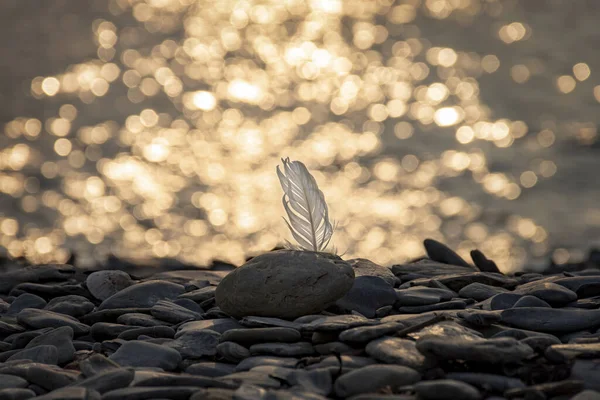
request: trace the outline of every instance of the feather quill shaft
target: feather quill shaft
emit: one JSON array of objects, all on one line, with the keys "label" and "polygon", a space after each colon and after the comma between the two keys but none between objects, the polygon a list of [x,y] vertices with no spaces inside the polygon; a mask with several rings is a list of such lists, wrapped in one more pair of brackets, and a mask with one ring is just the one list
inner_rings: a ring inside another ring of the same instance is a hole
[{"label": "feather quill shaft", "polygon": [[299,161],[290,161],[289,158],[282,159],[284,173],[277,167],[277,173],[284,192],[282,199],[289,221],[284,219],[294,238],[302,249],[312,251],[322,251],[327,247],[333,233],[333,227],[329,220],[328,208],[325,199],[314,178],[303,163]]}]

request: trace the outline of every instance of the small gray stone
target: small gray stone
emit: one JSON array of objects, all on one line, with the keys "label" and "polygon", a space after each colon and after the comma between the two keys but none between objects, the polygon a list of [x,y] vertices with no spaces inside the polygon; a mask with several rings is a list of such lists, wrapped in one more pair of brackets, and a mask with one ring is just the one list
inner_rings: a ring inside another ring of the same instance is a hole
[{"label": "small gray stone", "polygon": [[420,276],[425,278],[429,278],[446,275],[457,274],[464,274],[477,271],[476,267],[470,266],[462,266],[446,264],[438,262],[429,259],[425,259],[420,261],[412,263],[393,265],[391,269],[395,275],[404,281],[406,281],[407,276]]},{"label": "small gray stone", "polygon": [[192,300],[196,302],[201,303],[211,298],[215,297],[216,286],[209,286],[181,294],[179,297]]},{"label": "small gray stone", "polygon": [[465,298],[469,298],[473,299],[477,301],[482,301],[487,299],[497,294],[507,292],[507,289],[487,285],[480,283],[475,282],[464,287],[459,291],[459,296]]},{"label": "small gray stone", "polygon": [[98,392],[84,388],[76,387],[63,387],[65,388],[58,389],[46,394],[39,396],[34,399],[38,400],[99,400],[102,398]]},{"label": "small gray stone", "polygon": [[237,363],[246,358],[250,357],[250,351],[245,347],[238,344],[234,342],[230,342],[226,341],[221,343],[216,346],[216,350],[218,354],[222,356],[226,360],[235,363]]},{"label": "small gray stone", "polygon": [[192,394],[196,392],[199,388],[195,386],[167,386],[163,387],[128,387],[114,390],[106,393],[102,396],[102,400],[132,400],[155,399],[185,400],[189,399]]},{"label": "small gray stone", "polygon": [[47,305],[46,301],[42,298],[33,294],[27,293],[23,293],[13,300],[9,307],[7,311],[7,315],[14,315],[18,314],[22,309],[29,308],[42,309]]},{"label": "small gray stone", "polygon": [[96,322],[98,323],[93,324],[90,331],[91,337],[95,340],[99,342],[116,338],[122,333],[132,329],[132,326],[119,324],[100,322]]},{"label": "small gray stone", "polygon": [[448,301],[457,296],[456,293],[449,290],[416,286],[409,288],[396,290],[397,300],[395,304],[396,307],[411,306],[420,306],[433,304]]},{"label": "small gray stone", "polygon": [[316,352],[322,355],[339,354],[348,354],[356,352],[356,349],[351,347],[344,343],[337,341],[327,343],[314,345],[314,348]]},{"label": "small gray stone", "polygon": [[408,326],[407,324],[400,322],[390,322],[372,326],[363,326],[349,329],[344,331],[339,334],[339,339],[344,342],[355,343],[364,343],[396,332]]},{"label": "small gray stone", "polygon": [[27,370],[26,375],[27,379],[30,383],[35,384],[49,391],[51,391],[70,385],[78,379],[80,373],[73,371],[67,371],[52,365],[36,364],[32,364]]},{"label": "small gray stone", "polygon": [[304,315],[319,312],[346,294],[350,289],[354,281],[354,269],[340,258],[329,254],[304,251],[275,251],[255,257],[242,266],[229,273],[219,284],[216,291],[216,303],[222,311],[235,317],[241,317],[250,315],[291,319]]},{"label": "small gray stone", "polygon": [[261,343],[250,346],[249,350],[252,355],[270,355],[282,357],[309,356],[314,354],[315,352],[314,348],[311,343],[305,342],[299,342],[297,343]]},{"label": "small gray stone", "polygon": [[291,343],[299,341],[301,339],[301,335],[299,331],[291,328],[277,327],[273,327],[271,328],[236,329],[229,330],[223,333],[220,339],[222,341],[230,341],[245,345],[249,345],[257,343],[279,342],[284,343]]},{"label": "small gray stone", "polygon": [[586,389],[600,391],[600,379],[597,377],[600,376],[600,363],[596,360],[592,360],[576,359],[571,368],[571,372],[570,379],[577,379],[583,381]]},{"label": "small gray stone", "polygon": [[54,298],[47,303],[45,309],[54,312],[69,315],[75,317],[80,317],[92,311],[95,307],[93,303],[83,296],[73,295],[68,295]]},{"label": "small gray stone", "polygon": [[380,361],[390,364],[395,364],[405,366],[417,370],[422,370],[433,365],[432,361],[426,359],[417,349],[414,341],[392,337],[384,337],[370,342],[366,347],[366,353],[370,356]]},{"label": "small gray stone", "polygon": [[218,377],[230,374],[235,372],[236,366],[231,364],[218,362],[201,362],[193,364],[186,368],[185,372],[189,374],[195,375],[199,375],[209,377]]},{"label": "small gray stone", "polygon": [[240,324],[246,327],[254,328],[277,327],[290,328],[300,330],[303,325],[298,323],[285,320],[280,318],[264,317],[251,316],[247,316],[240,320]]},{"label": "small gray stone", "polygon": [[427,326],[415,332],[409,334],[410,337],[416,340],[425,337],[439,337],[452,338],[456,337],[471,340],[478,340],[482,338],[482,334],[476,330],[465,327],[453,321],[442,321],[437,323]]},{"label": "small gray stone", "polygon": [[267,365],[283,367],[288,368],[294,368],[299,360],[298,358],[288,357],[264,356],[252,356],[241,361],[235,368],[236,372],[247,371],[258,366],[262,366]]},{"label": "small gray stone", "polygon": [[199,320],[202,319],[202,315],[189,309],[167,300],[159,300],[152,308],[151,313],[153,317],[175,324],[187,321]]},{"label": "small gray stone", "polygon": [[420,380],[420,376],[418,372],[410,368],[396,365],[372,365],[356,369],[345,374],[337,379],[334,386],[336,395],[343,398],[363,393],[375,392],[382,388],[389,386],[399,387],[415,383]]},{"label": "small gray stone", "polygon": [[30,361],[46,364],[51,364],[56,365],[58,362],[58,351],[56,347],[51,345],[42,345],[34,347],[19,351],[11,356],[7,361],[18,360],[32,360]]},{"label": "small gray stone", "polygon": [[445,310],[456,310],[465,309],[467,304],[464,300],[460,299],[459,299],[433,304],[421,306],[408,306],[398,307],[397,311],[403,314],[420,314],[432,311]]},{"label": "small gray stone", "polygon": [[25,308],[17,316],[17,321],[22,324],[38,329],[42,328],[51,327],[56,328],[64,326],[70,326],[76,335],[83,335],[88,333],[91,328],[87,325],[81,323],[75,318],[62,314],[56,313],[46,310],[42,310],[30,308]]},{"label": "small gray stone", "polygon": [[36,396],[35,392],[29,389],[21,388],[10,388],[6,389],[0,389],[0,400],[27,400]]},{"label": "small gray stone", "polygon": [[446,264],[455,265],[464,267],[469,268],[474,268],[464,260],[464,259],[451,249],[447,246],[433,239],[428,238],[424,240],[424,246],[426,250],[427,254],[432,260]]},{"label": "small gray stone", "polygon": [[167,281],[154,280],[133,285],[121,290],[102,302],[98,310],[139,307],[151,307],[160,300],[171,300],[175,299],[184,292],[183,286]]},{"label": "small gray stone", "polygon": [[552,306],[543,300],[537,297],[529,295],[526,295],[522,297],[513,305],[513,308],[530,307],[541,307],[552,308]]},{"label": "small gray stone", "polygon": [[389,286],[394,287],[397,281],[396,277],[389,267],[385,267],[377,264],[367,259],[361,258],[352,259],[346,260],[353,268],[355,273],[355,277],[366,276],[375,276],[380,278],[384,280]]},{"label": "small gray stone", "polygon": [[[134,326],[146,327],[155,326],[166,326],[170,324],[164,321],[154,318],[153,316],[141,313],[127,313],[119,316],[116,321],[119,324]],[[92,328],[93,331],[93,325]]]},{"label": "small gray stone", "polygon": [[120,367],[118,364],[111,360],[100,354],[94,354],[88,358],[81,361],[80,364],[80,368],[83,375],[87,377],[90,377],[107,371],[116,369]]},{"label": "small gray stone", "polygon": [[376,325],[380,323],[375,320],[368,319],[363,316],[353,315],[337,315],[335,316],[327,316],[316,319],[313,321],[304,325],[303,330],[311,332],[313,331],[322,332],[338,332],[359,326]]},{"label": "small gray stone", "polygon": [[177,334],[176,339],[168,343],[167,346],[178,351],[183,358],[197,358],[205,356],[212,356],[216,354],[216,348],[219,342],[220,333],[209,329],[204,329],[200,330],[192,330],[184,331],[183,334]]},{"label": "small gray stone", "polygon": [[394,304],[397,300],[396,293],[391,285],[382,278],[375,276],[362,276],[355,278],[354,283],[349,291],[341,298],[334,303],[343,310],[356,311],[369,318],[374,318],[378,308]]},{"label": "small gray stone", "polygon": [[592,390],[584,390],[573,397],[569,400],[600,400],[600,392],[599,392]]},{"label": "small gray stone", "polygon": [[453,400],[457,399],[466,400],[480,400],[482,397],[481,393],[474,387],[465,382],[449,379],[442,379],[438,380],[419,382],[413,386],[420,399],[427,400]]},{"label": "small gray stone", "polygon": [[276,389],[281,387],[281,382],[271,377],[266,373],[261,371],[257,371],[251,370],[252,371],[238,372],[221,377],[216,379],[222,382],[228,383],[232,385],[241,383],[254,385],[266,388],[274,388]]},{"label": "small gray stone", "polygon": [[5,374],[0,374],[0,389],[15,388],[27,388],[28,384],[27,380],[17,376]]},{"label": "small gray stone", "polygon": [[131,340],[137,339],[140,336],[145,336],[153,338],[166,338],[170,339],[174,338],[175,332],[173,328],[164,326],[158,326],[154,327],[139,327],[141,328],[130,327],[130,329],[123,332],[119,334],[118,339]]},{"label": "small gray stone", "polygon": [[47,345],[56,346],[58,353],[58,364],[65,364],[73,360],[75,352],[75,349],[72,342],[74,332],[70,326],[62,326],[64,327],[57,328],[34,338],[24,347],[27,349],[42,345]]},{"label": "small gray stone", "polygon": [[485,307],[483,309],[496,310],[502,310],[512,308],[518,301],[523,295],[512,293],[500,293],[488,299],[485,303],[489,301],[489,308]]},{"label": "small gray stone", "polygon": [[525,386],[524,382],[517,378],[485,373],[471,372],[451,372],[445,376],[450,379],[464,382],[486,391],[490,391],[499,393],[503,393],[507,390],[526,387]]},{"label": "small gray stone", "polygon": [[130,368],[117,368],[104,371],[86,379],[75,383],[74,386],[92,389],[102,394],[114,390],[128,386],[133,380],[135,376],[134,370]]},{"label": "small gray stone", "polygon": [[175,336],[177,338],[187,332],[195,331],[208,330],[214,331],[219,333],[223,333],[231,329],[235,329],[244,328],[236,320],[229,318],[223,318],[219,319],[206,320],[187,322],[180,326]]},{"label": "small gray stone", "polygon": [[422,354],[434,357],[439,360],[462,360],[478,362],[490,364],[501,364],[519,362],[533,356],[534,352],[530,347],[512,338],[482,339],[478,339],[458,337],[451,337],[425,336],[417,341],[417,348]]},{"label": "small gray stone", "polygon": [[7,293],[14,287],[21,283],[28,282],[58,281],[65,280],[73,276],[75,272],[75,268],[71,265],[65,264],[42,264],[40,265],[18,265],[14,270],[3,271],[0,280],[0,293]]},{"label": "small gray stone", "polygon": [[536,331],[552,333],[557,332],[574,332],[596,327],[600,325],[600,310],[570,309],[559,309],[536,307],[525,307],[521,308],[513,308],[502,311],[502,322],[519,328]]},{"label": "small gray stone", "polygon": [[560,307],[577,300],[577,294],[563,286],[550,282],[544,282],[534,281],[518,287],[514,292],[518,294],[535,296],[536,297],[555,307]]},{"label": "small gray stone", "polygon": [[97,299],[102,301],[107,299],[122,290],[132,285],[133,282],[130,276],[125,272],[117,270],[104,270],[94,272],[87,277],[86,285],[91,294]]},{"label": "small gray stone", "polygon": [[[331,356],[324,358],[321,362],[307,366],[306,370],[321,369],[326,369],[334,371],[337,373],[341,370],[343,374],[352,370],[375,364],[377,363],[377,361],[368,357],[349,355],[342,355],[338,358],[337,356]],[[341,359],[341,365],[339,364]]]},{"label": "small gray stone", "polygon": [[176,350],[155,344],[139,341],[130,341],[125,343],[114,353],[108,358],[122,366],[145,367],[157,367],[166,370],[174,370],[178,365],[181,360],[181,355]]}]

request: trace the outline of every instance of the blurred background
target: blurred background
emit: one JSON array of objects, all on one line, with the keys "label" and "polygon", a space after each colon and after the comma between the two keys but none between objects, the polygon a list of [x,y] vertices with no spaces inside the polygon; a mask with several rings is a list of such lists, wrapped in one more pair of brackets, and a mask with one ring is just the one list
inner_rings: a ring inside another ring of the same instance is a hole
[{"label": "blurred background", "polygon": [[600,242],[600,146],[597,134],[600,112],[599,3],[594,0],[505,1],[501,0],[57,0],[1,0],[0,11],[0,253],[37,262],[65,262],[74,253],[82,266],[102,262],[110,255],[138,259],[167,258],[202,266],[217,258],[240,266],[248,256],[269,250],[291,237],[283,220],[282,191],[274,169],[283,156],[306,163],[325,195],[332,217],[339,225],[331,242],[345,258],[364,257],[386,266],[423,255],[422,239],[429,237],[443,241],[463,255],[478,247],[504,271],[578,261]]}]

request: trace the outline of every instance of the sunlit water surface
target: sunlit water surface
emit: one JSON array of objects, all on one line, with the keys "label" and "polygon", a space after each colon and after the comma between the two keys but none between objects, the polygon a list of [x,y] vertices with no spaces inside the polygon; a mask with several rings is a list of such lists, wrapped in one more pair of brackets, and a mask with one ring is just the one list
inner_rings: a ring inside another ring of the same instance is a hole
[{"label": "sunlit water surface", "polygon": [[591,246],[600,244],[600,186],[596,183],[600,164],[597,130],[600,107],[600,56],[597,52],[599,7],[592,1],[527,2],[487,0],[292,0],[254,1],[136,0],[38,2],[5,0],[2,45],[4,135],[0,139],[0,244],[11,257],[24,256],[35,262],[65,261],[74,252],[82,265],[104,260],[108,254],[138,258],[173,258],[203,266],[215,258],[241,264],[247,256],[272,249],[290,237],[283,219],[282,192],[274,169],[282,156],[303,161],[318,181],[338,227],[331,241],[344,257],[363,257],[387,265],[421,256],[423,238],[432,237],[449,244],[464,256],[477,247],[507,271],[528,265],[544,265],[551,255],[558,262],[579,261]]}]

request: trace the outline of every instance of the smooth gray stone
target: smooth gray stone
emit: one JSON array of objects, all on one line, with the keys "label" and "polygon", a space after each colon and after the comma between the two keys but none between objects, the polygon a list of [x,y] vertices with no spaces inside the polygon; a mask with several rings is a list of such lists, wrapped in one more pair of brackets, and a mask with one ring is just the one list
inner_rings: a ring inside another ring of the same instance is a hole
[{"label": "smooth gray stone", "polygon": [[179,297],[192,300],[201,303],[211,298],[215,297],[216,286],[208,286],[203,288],[202,288],[181,294]]},{"label": "smooth gray stone", "polygon": [[89,333],[90,327],[80,322],[75,318],[62,314],[56,313],[46,310],[42,310],[30,308],[26,308],[17,314],[17,321],[21,324],[37,329],[49,327],[58,328],[64,326],[68,326],[72,328],[75,335],[83,335]]},{"label": "smooth gray stone", "polygon": [[50,345],[40,345],[38,346],[29,348],[19,351],[11,356],[7,361],[18,360],[28,360],[45,364],[51,364],[56,365],[58,361],[59,354],[58,353],[57,347]]},{"label": "smooth gray stone", "polygon": [[266,317],[254,316],[248,316],[243,318],[238,322],[245,327],[254,328],[276,327],[285,328],[290,328],[300,330],[303,325],[296,322],[289,321],[279,318]]},{"label": "smooth gray stone", "polygon": [[157,326],[166,326],[170,325],[168,322],[157,319],[150,315],[145,314],[141,313],[126,313],[118,317],[116,321],[119,324],[134,326],[144,327]]},{"label": "smooth gray stone", "polygon": [[103,301],[120,291],[132,285],[133,282],[130,276],[125,272],[117,270],[104,270],[94,272],[87,277],[86,281],[86,285],[91,294],[97,299]]},{"label": "smooth gray stone", "polygon": [[426,278],[431,278],[444,275],[459,274],[463,274],[477,271],[476,267],[470,266],[468,267],[441,263],[429,259],[425,259],[420,261],[412,263],[393,265],[391,268],[393,273],[404,281],[406,281],[407,276],[415,275],[419,275]]},{"label": "smooth gray stone", "polygon": [[0,335],[4,337],[10,335],[18,333],[21,333],[25,331],[25,328],[17,324],[9,323],[4,321],[0,321]]},{"label": "smooth gray stone", "polygon": [[550,282],[545,282],[535,281],[520,286],[514,290],[514,293],[534,296],[542,300],[555,307],[560,307],[577,300],[577,294],[563,286]]},{"label": "smooth gray stone", "polygon": [[379,324],[379,321],[368,319],[362,316],[356,315],[338,315],[334,316],[326,316],[315,320],[302,326],[304,331],[313,332],[313,331],[322,332],[338,332],[360,326],[375,325]]},{"label": "smooth gray stone", "polygon": [[144,327],[136,328],[134,327],[119,334],[118,338],[126,340],[134,340],[138,338],[138,336],[145,335],[154,338],[166,338],[170,339],[174,338],[175,332],[174,328],[163,326],[159,326],[155,327]]},{"label": "smooth gray stone", "polygon": [[48,365],[38,364],[34,364],[29,367],[26,374],[27,379],[30,383],[35,384],[49,391],[55,390],[69,385],[76,381],[81,373],[74,371],[68,371]]},{"label": "smooth gray stone", "polygon": [[361,258],[352,259],[346,260],[352,267],[355,273],[355,277],[366,276],[374,276],[378,277],[382,279],[392,287],[394,287],[397,281],[396,277],[389,267],[385,267],[375,263],[367,259]]},{"label": "smooth gray stone", "polygon": [[326,396],[333,390],[332,377],[328,369],[316,369],[309,371],[298,369],[294,369],[270,366],[263,366],[253,369],[253,371],[260,372],[265,372],[270,376],[284,381],[290,386],[290,390],[294,392],[301,391],[307,391],[314,394]]},{"label": "smooth gray stone", "polygon": [[470,252],[471,257],[476,267],[477,267],[483,272],[488,272],[499,273],[501,272],[494,261],[490,260],[479,250],[475,249]]},{"label": "smooth gray stone", "polygon": [[130,341],[125,343],[114,353],[108,358],[121,366],[144,367],[154,367],[161,368],[165,370],[174,370],[178,365],[181,360],[181,355],[174,349],[159,345],[140,341]]},{"label": "smooth gray stone", "polygon": [[478,388],[486,391],[490,391],[498,393],[503,393],[507,390],[518,388],[522,388],[526,386],[524,382],[517,378],[509,377],[501,375],[473,372],[451,372],[445,375],[449,379],[465,382]]},{"label": "smooth gray stone", "polygon": [[8,351],[13,349],[12,344],[7,342],[1,341],[0,342],[0,352]]},{"label": "smooth gray stone", "polygon": [[600,285],[600,275],[596,275],[594,276],[584,276],[566,277],[555,279],[554,283],[562,286],[574,292],[578,293],[580,289],[584,286],[593,285]]},{"label": "smooth gray stone", "polygon": [[436,380],[419,382],[414,385],[414,389],[418,395],[419,399],[428,400],[453,400],[457,399],[466,400],[478,400],[482,399],[481,393],[474,387],[465,382],[449,379]]},{"label": "smooth gray stone", "polygon": [[114,370],[120,368],[120,365],[101,354],[94,354],[88,358],[81,361],[80,364],[80,369],[83,375],[87,377],[95,376],[95,375],[103,373],[107,371]]},{"label": "smooth gray stone", "polygon": [[439,360],[461,360],[478,362],[492,364],[503,364],[507,363],[520,362],[532,356],[534,352],[530,347],[512,338],[484,339],[479,339],[456,337],[439,337],[425,336],[417,341],[417,348],[422,354],[433,357]]},{"label": "smooth gray stone", "polygon": [[361,276],[355,278],[354,282],[350,290],[341,298],[337,300],[335,304],[343,310],[355,311],[369,318],[374,318],[378,309],[385,306],[393,305],[397,299],[395,290],[382,278],[375,276]]},{"label": "smooth gray stone", "polygon": [[230,389],[210,388],[199,388],[199,390],[192,395],[188,400],[233,400],[234,398],[235,391]]},{"label": "smooth gray stone", "polygon": [[501,320],[501,316],[499,311],[491,311],[471,309],[466,309],[468,310],[461,311],[457,313],[457,316],[470,325],[477,327],[486,327],[496,323]]},{"label": "smooth gray stone", "polygon": [[410,333],[409,336],[413,339],[417,340],[424,337],[441,337],[452,338],[456,337],[465,339],[478,340],[482,338],[481,333],[477,331],[461,325],[453,321],[443,321],[427,326],[417,331]]},{"label": "smooth gray stone", "polygon": [[569,400],[600,400],[600,392],[595,391],[591,390],[584,390],[573,397]]},{"label": "smooth gray stone", "polygon": [[90,334],[93,339],[100,342],[106,340],[117,338],[120,334],[133,328],[132,326],[119,324],[101,322],[97,322],[91,326]]},{"label": "smooth gray stone", "polygon": [[600,310],[568,309],[559,309],[536,307],[531,307],[527,308],[513,308],[502,311],[502,322],[519,328],[536,331],[552,333],[555,332],[575,332],[600,326]]},{"label": "smooth gray stone", "polygon": [[0,293],[7,293],[14,287],[21,283],[28,282],[59,281],[65,280],[70,278],[75,274],[76,270],[73,266],[66,264],[43,264],[41,265],[24,265],[12,270],[4,271],[0,274]]},{"label": "smooth gray stone", "polygon": [[11,290],[10,295],[17,296],[24,293],[30,293],[45,298],[51,298],[69,295],[80,295],[86,297],[90,293],[84,288],[82,284],[76,283],[78,284],[64,283],[66,282],[56,283],[55,282],[50,284],[30,283],[21,283]]},{"label": "smooth gray stone", "polygon": [[251,355],[271,355],[281,357],[309,356],[314,354],[315,350],[312,344],[308,342],[299,342],[295,343],[262,343],[251,345],[249,348]]},{"label": "smooth gray stone", "polygon": [[212,378],[202,376],[179,373],[168,373],[153,371],[137,371],[135,375],[135,379],[131,385],[135,387],[162,387],[166,386],[170,387],[183,386],[207,387],[230,388],[234,388],[239,385],[231,385]]},{"label": "smooth gray stone", "polygon": [[35,392],[29,389],[23,388],[12,388],[8,389],[0,389],[0,400],[27,400],[36,396]]},{"label": "smooth gray stone", "polygon": [[99,322],[115,322],[122,315],[132,313],[150,313],[150,308],[136,307],[132,307],[130,308],[126,308],[110,309],[98,311],[94,311],[80,318],[85,323],[89,324],[93,324]]},{"label": "smooth gray stone", "polygon": [[543,336],[547,337],[552,340],[558,339],[557,337],[551,334],[534,331],[515,328],[510,327],[501,325],[492,325],[488,331],[483,333],[487,337],[495,338],[504,337],[511,337],[520,340],[530,337],[534,337]]},{"label": "smooth gray stone", "polygon": [[198,320],[202,319],[202,315],[189,309],[167,300],[160,300],[152,307],[151,312],[152,316],[158,319],[177,324],[185,321]]},{"label": "smooth gray stone", "polygon": [[576,359],[571,368],[571,372],[570,379],[575,379],[583,381],[585,389],[591,390],[600,391],[600,379],[598,378],[600,375],[600,363],[596,360],[592,360]]},{"label": "smooth gray stone", "polygon": [[583,390],[584,383],[579,380],[569,379],[553,382],[548,382],[534,385],[523,388],[519,388],[511,389],[505,392],[504,395],[509,398],[520,398],[525,397],[526,399],[533,398],[539,398],[543,396],[543,398],[551,397],[553,399],[561,395],[573,395]]},{"label": "smooth gray stone", "polygon": [[205,312],[204,311],[200,305],[196,302],[192,300],[184,298],[180,298],[173,300],[173,303],[177,305],[199,314],[203,314]]},{"label": "smooth gray stone", "polygon": [[44,328],[36,330],[23,332],[18,334],[11,335],[4,340],[7,342],[11,342],[12,346],[12,349],[19,349],[23,348],[34,338],[52,330],[54,328]]},{"label": "smooth gray stone", "polygon": [[135,376],[135,371],[131,368],[117,368],[113,369],[109,369],[83,380],[75,383],[73,386],[82,387],[95,390],[101,394],[121,388],[127,387],[133,380]]},{"label": "smooth gray stone", "polygon": [[[412,280],[406,283],[408,287],[421,286],[435,287],[435,282],[439,282],[453,291],[458,292],[464,287],[475,282],[493,286],[505,288],[509,290],[515,288],[518,284],[518,280],[500,274],[483,272],[470,272],[459,274],[441,275],[434,278],[420,278]],[[399,286],[402,288],[405,284]]]},{"label": "smooth gray stone", "polygon": [[552,308],[552,306],[543,300],[537,297],[529,295],[525,295],[516,302],[513,306],[513,308],[532,307],[541,307]]},{"label": "smooth gray stone", "polygon": [[480,283],[476,282],[463,287],[458,293],[460,297],[473,299],[476,301],[482,301],[487,299],[497,294],[502,293],[506,293],[507,289],[502,288],[494,286],[487,285]]},{"label": "smooth gray stone", "polygon": [[428,256],[432,260],[446,264],[462,266],[468,268],[474,268],[468,263],[460,256],[446,245],[433,239],[428,238],[424,240],[424,246]]},{"label": "smooth gray stone", "polygon": [[205,356],[214,356],[218,350],[216,350],[221,335],[219,333],[209,329],[204,329],[202,330],[195,330],[187,331],[180,335],[176,335],[176,339],[169,342],[166,346],[176,350],[180,353],[183,358],[197,358]]},{"label": "smooth gray stone", "polygon": [[539,353],[544,353],[549,346],[561,344],[560,340],[558,338],[547,336],[532,336],[519,340],[523,343],[531,347],[535,351]]},{"label": "smooth gray stone", "polygon": [[402,289],[396,289],[397,300],[395,304],[396,307],[409,306],[420,306],[434,304],[451,300],[453,298],[457,297],[456,293],[452,291],[438,288],[433,288],[418,286]]},{"label": "smooth gray stone", "polygon": [[270,328],[233,329],[224,332],[220,338],[221,342],[230,341],[245,345],[249,345],[257,343],[279,342],[284,343],[298,342],[301,338],[301,334],[297,329],[280,327],[274,327]]},{"label": "smooth gray stone", "polygon": [[236,363],[246,358],[250,357],[250,351],[245,347],[239,344],[232,342],[225,341],[220,343],[216,347],[216,352],[220,355],[226,360],[231,362]]},{"label": "smooth gray stone", "polygon": [[285,250],[266,253],[253,258],[242,266],[229,273],[219,284],[216,291],[216,303],[222,311],[234,317],[255,316],[272,317],[292,319],[303,315],[320,312],[329,305],[345,295],[350,289],[354,281],[354,270],[349,264],[338,257],[330,254],[305,251],[289,251]]},{"label": "smooth gray stone", "polygon": [[383,337],[383,338],[372,341],[366,346],[366,352],[369,356],[385,363],[405,366],[417,370],[421,370],[433,365],[432,361],[426,359],[417,349],[414,341],[392,337]]},{"label": "smooth gray stone", "polygon": [[102,400],[133,400],[156,399],[163,398],[173,400],[187,400],[193,394],[200,389],[196,386],[167,386],[165,387],[130,387],[118,389],[106,393],[102,396]]},{"label": "smooth gray stone", "polygon": [[[370,365],[377,364],[377,361],[372,358],[362,356],[348,355],[341,355],[339,360],[337,356],[330,356],[322,359],[319,363],[308,365],[305,370],[322,369],[330,369],[338,372],[341,368],[343,373]],[[342,364],[340,367],[340,359]]]},{"label": "smooth gray stone", "polygon": [[94,304],[84,297],[77,295],[68,295],[51,299],[46,306],[45,309],[54,312],[69,315],[75,317],[79,317],[89,313],[95,308]]},{"label": "smooth gray stone", "polygon": [[65,387],[53,391],[35,398],[37,400],[100,400],[101,396],[98,392],[84,388],[76,387]]},{"label": "smooth gray stone", "polygon": [[552,344],[546,351],[546,357],[552,359],[562,359],[558,355],[567,360],[578,358],[600,358],[600,342],[593,343],[562,344]]},{"label": "smooth gray stone", "polygon": [[185,372],[189,374],[210,377],[218,377],[230,374],[235,372],[236,365],[226,363],[218,362],[210,362],[201,362],[193,364],[186,368]]},{"label": "smooth gray stone", "polygon": [[210,270],[194,268],[195,269],[189,269],[166,271],[154,274],[148,279],[162,279],[176,283],[183,284],[195,281],[208,281],[210,284],[215,285],[230,271],[236,267],[230,264],[222,264],[217,266],[213,265]]},{"label": "smooth gray stone", "polygon": [[219,381],[231,384],[231,385],[240,383],[244,384],[249,384],[259,386],[265,388],[272,388],[277,389],[281,387],[281,382],[271,377],[265,372],[259,371],[249,370],[251,371],[238,372],[221,377],[217,378]]},{"label": "smooth gray stone", "polygon": [[223,318],[217,319],[196,321],[188,322],[180,325],[175,337],[176,338],[188,332],[206,330],[211,330],[222,334],[223,333],[231,329],[239,329],[244,327],[237,322],[237,321],[231,318]]},{"label": "smooth gray stone", "polygon": [[36,295],[28,293],[23,293],[13,300],[8,309],[6,315],[15,315],[19,313],[22,309],[29,308],[42,309],[47,305],[46,301],[42,298]]},{"label": "smooth gray stone", "polygon": [[155,280],[136,284],[128,287],[116,293],[102,302],[98,309],[100,310],[109,309],[140,307],[151,307],[160,300],[172,300],[177,298],[180,294],[184,293],[184,286],[166,281]]},{"label": "smooth gray stone", "polygon": [[349,329],[344,331],[339,334],[339,340],[350,343],[365,343],[383,336],[392,334],[408,326],[408,325],[402,322],[391,322],[378,325],[370,326],[363,326]]},{"label": "smooth gray stone", "polygon": [[495,311],[508,309],[513,307],[523,295],[518,294],[512,293],[504,293],[498,294],[485,301],[484,304],[487,302],[489,301],[489,309],[484,305],[483,310],[487,309]]},{"label": "smooth gray stone", "polygon": [[327,343],[314,345],[314,348],[316,352],[322,355],[339,354],[348,354],[353,353],[358,350],[349,346],[345,343],[336,341]]},{"label": "smooth gray stone", "polygon": [[255,367],[263,365],[268,365],[284,367],[289,368],[294,368],[299,360],[298,358],[288,357],[264,356],[252,356],[243,360],[235,367],[235,371],[238,372],[247,371]]},{"label": "smooth gray stone", "polygon": [[343,398],[362,393],[376,392],[380,389],[388,386],[399,387],[412,384],[420,380],[420,376],[418,372],[410,368],[397,365],[372,365],[353,370],[339,377],[335,382],[334,389],[336,395]]},{"label": "smooth gray stone", "polygon": [[72,328],[68,326],[57,328],[34,338],[24,347],[27,349],[42,345],[47,345],[56,346],[58,353],[58,364],[65,364],[73,360],[75,353],[75,349],[72,342],[74,333]]},{"label": "smooth gray stone", "polygon": [[0,389],[15,388],[27,388],[28,384],[27,380],[17,376],[5,374],[0,374]]},{"label": "smooth gray stone", "polygon": [[406,306],[398,307],[397,311],[403,314],[421,314],[427,312],[441,310],[458,310],[466,308],[467,303],[461,299],[422,306]]}]

